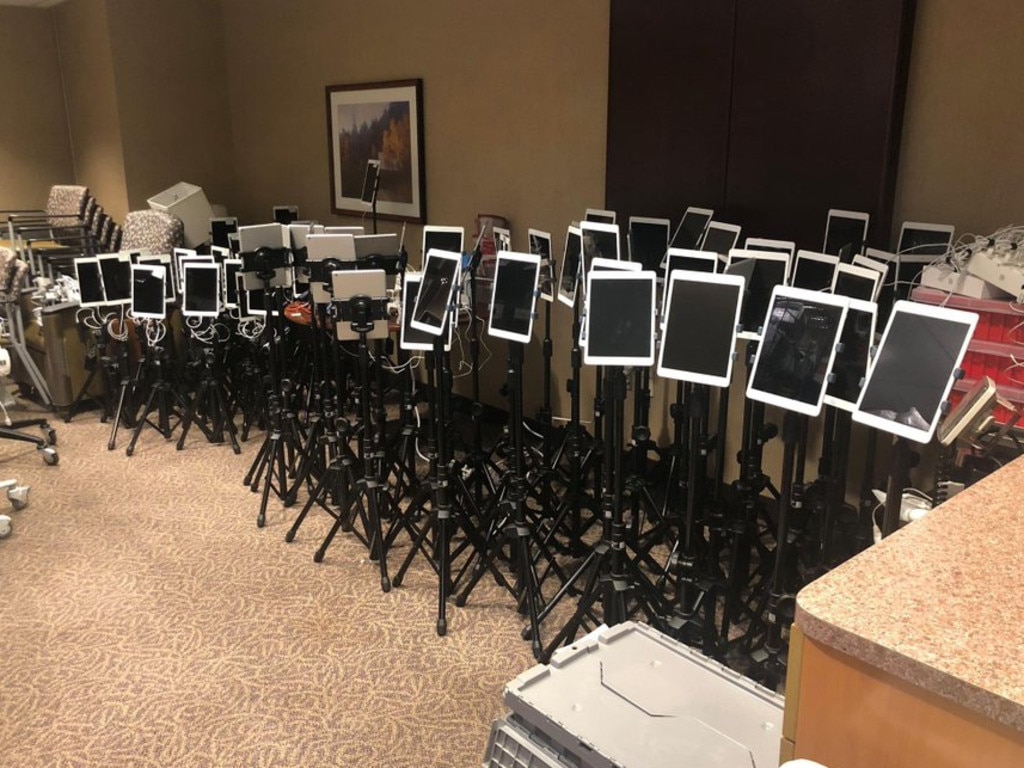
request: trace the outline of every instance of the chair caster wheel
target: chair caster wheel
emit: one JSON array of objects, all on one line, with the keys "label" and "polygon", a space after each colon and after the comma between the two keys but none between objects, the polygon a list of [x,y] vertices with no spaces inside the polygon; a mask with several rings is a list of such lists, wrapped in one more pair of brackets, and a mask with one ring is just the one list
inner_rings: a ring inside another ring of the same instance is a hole
[{"label": "chair caster wheel", "polygon": [[293,530],[289,530],[285,536],[285,543],[292,543],[295,537],[295,533]]},{"label": "chair caster wheel", "polygon": [[46,440],[48,445],[53,446],[57,446],[57,435],[55,430],[51,427],[45,427],[44,430],[44,436]]},{"label": "chair caster wheel", "polygon": [[521,636],[524,641],[528,641],[532,639],[532,627],[524,627],[521,633]]},{"label": "chair caster wheel", "polygon": [[439,619],[437,623],[437,632],[438,636],[445,636],[447,631],[447,623],[446,619]]},{"label": "chair caster wheel", "polygon": [[463,607],[466,605],[467,599],[465,596],[460,595],[455,598],[455,605],[458,607]]},{"label": "chair caster wheel", "polygon": [[47,446],[39,449],[45,464],[49,466],[53,466],[58,465],[59,457],[55,449]]},{"label": "chair caster wheel", "polygon": [[391,588],[391,583],[390,579],[386,577],[381,577],[381,587],[383,592],[386,593],[390,592]]},{"label": "chair caster wheel", "polygon": [[397,576],[393,579],[392,584],[392,586],[396,587],[400,587],[402,582],[402,578]]},{"label": "chair caster wheel", "polygon": [[133,454],[134,450],[132,447],[128,447],[127,449],[126,447],[126,456],[131,457]]},{"label": "chair caster wheel", "polygon": [[19,511],[25,508],[28,504],[28,495],[30,488],[29,486],[13,486],[7,490],[8,499],[13,509]]},{"label": "chair caster wheel", "polygon": [[324,558],[324,552],[321,550],[317,550],[314,554],[313,559],[315,563],[321,563]]}]

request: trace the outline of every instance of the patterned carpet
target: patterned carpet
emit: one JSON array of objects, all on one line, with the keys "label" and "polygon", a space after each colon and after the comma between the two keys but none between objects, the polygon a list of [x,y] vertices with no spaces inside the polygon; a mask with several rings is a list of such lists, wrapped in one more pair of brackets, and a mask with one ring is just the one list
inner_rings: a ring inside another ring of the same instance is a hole
[{"label": "patterned carpet", "polygon": [[[32,486],[28,509],[12,511],[1,496],[0,510],[14,518],[14,533],[0,543],[0,763],[4,766],[389,766],[480,766],[492,718],[502,713],[502,684],[534,664],[510,596],[485,578],[463,609],[450,604],[448,637],[435,635],[437,580],[420,556],[401,587],[383,595],[375,565],[351,534],[339,534],[321,565],[311,558],[331,520],[322,511],[312,513],[293,544],[282,540],[299,507],[286,510],[272,498],[264,530],[254,524],[260,498],[241,484],[262,435],[244,444],[241,457],[222,445],[211,445],[194,429],[181,453],[151,429],[144,432],[133,457],[124,456],[128,435],[122,431],[116,451],[105,450],[109,429],[88,412],[69,425],[56,421],[60,465],[46,467],[32,445],[0,440],[0,478],[13,477]],[[389,557],[394,572],[404,550]]]}]

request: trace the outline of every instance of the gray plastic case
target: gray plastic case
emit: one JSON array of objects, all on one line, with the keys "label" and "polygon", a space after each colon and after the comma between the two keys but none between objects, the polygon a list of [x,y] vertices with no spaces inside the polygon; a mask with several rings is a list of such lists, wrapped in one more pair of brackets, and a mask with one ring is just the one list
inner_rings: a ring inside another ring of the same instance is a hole
[{"label": "gray plastic case", "polygon": [[784,698],[646,625],[628,621],[555,652],[549,665],[538,665],[511,681],[505,689],[505,703],[532,734],[532,741],[547,742],[554,753],[574,757],[564,763],[596,768],[778,768]]}]

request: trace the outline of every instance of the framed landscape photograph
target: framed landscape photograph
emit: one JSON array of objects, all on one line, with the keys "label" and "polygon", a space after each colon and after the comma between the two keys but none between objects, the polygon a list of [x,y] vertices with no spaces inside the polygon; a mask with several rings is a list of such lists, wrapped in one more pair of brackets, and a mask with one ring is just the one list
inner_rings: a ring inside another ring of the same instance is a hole
[{"label": "framed landscape photograph", "polygon": [[426,217],[423,135],[422,79],[348,85],[330,85],[326,89],[332,204],[332,212],[340,214],[364,214],[370,210],[372,203],[363,201],[363,187],[369,162],[379,163],[376,202],[377,215],[381,218],[423,223]]}]

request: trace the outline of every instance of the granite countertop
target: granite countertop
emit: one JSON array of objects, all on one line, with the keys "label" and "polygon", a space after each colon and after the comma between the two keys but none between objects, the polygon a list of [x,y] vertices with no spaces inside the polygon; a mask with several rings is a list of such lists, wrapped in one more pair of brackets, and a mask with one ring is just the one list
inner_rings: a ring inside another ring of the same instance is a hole
[{"label": "granite countertop", "polygon": [[1022,457],[944,503],[933,511],[804,588],[797,597],[796,623],[807,637],[1024,733],[1024,566],[1024,461]]}]

